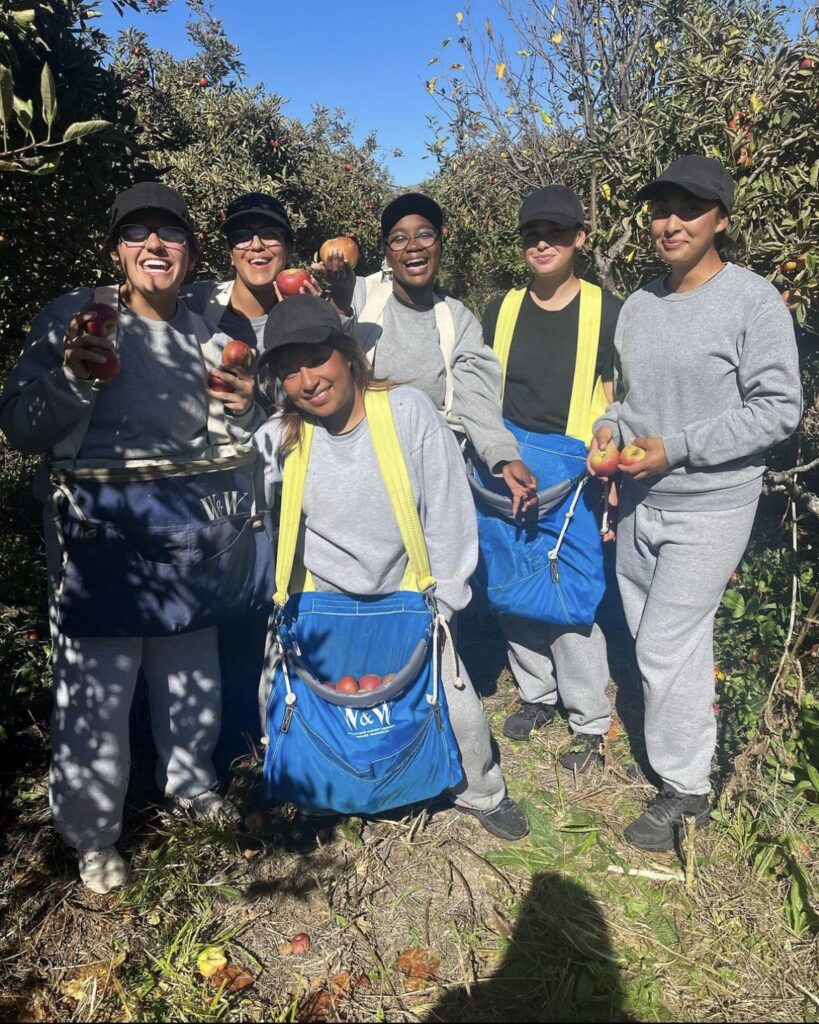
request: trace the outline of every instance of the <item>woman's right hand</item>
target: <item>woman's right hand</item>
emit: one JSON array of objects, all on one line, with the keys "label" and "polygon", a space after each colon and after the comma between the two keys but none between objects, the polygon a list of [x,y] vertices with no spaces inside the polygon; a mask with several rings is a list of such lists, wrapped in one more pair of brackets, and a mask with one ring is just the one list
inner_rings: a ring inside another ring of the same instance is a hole
[{"label": "woman's right hand", "polygon": [[116,354],[116,349],[109,339],[87,333],[86,324],[96,318],[97,313],[93,311],[80,311],[68,322],[64,343],[64,365],[68,373],[79,380],[88,380],[92,378],[94,366],[104,364],[108,361],[107,356],[91,350],[90,346],[109,349]]},{"label": "woman's right hand", "polygon": [[587,458],[587,470],[591,476],[597,475],[591,463],[591,457],[595,452],[606,449],[613,441],[613,432],[610,427],[604,425],[600,427],[594,435],[592,439]]}]

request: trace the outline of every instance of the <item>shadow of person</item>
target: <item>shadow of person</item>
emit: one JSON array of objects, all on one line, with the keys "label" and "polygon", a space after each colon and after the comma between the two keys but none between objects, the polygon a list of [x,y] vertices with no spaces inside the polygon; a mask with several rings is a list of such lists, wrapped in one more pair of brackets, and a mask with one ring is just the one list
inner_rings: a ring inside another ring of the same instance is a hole
[{"label": "shadow of person", "polygon": [[558,873],[540,872],[533,876],[530,888],[524,898],[515,928],[502,962],[490,977],[472,986],[469,994],[463,986],[447,991],[423,1020],[427,1022],[514,1022],[635,1021],[626,1009],[617,960],[613,954],[607,924],[594,897],[574,881]]}]

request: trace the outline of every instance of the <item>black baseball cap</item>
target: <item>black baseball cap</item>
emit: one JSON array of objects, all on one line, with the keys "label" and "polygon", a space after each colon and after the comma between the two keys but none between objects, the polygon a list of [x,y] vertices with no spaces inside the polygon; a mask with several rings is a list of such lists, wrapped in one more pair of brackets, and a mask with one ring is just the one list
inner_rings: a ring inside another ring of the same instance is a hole
[{"label": "black baseball cap", "polygon": [[569,187],[557,183],[534,190],[522,203],[519,214],[519,232],[528,225],[538,221],[548,221],[565,227],[582,226],[586,224],[583,208],[575,192]]},{"label": "black baseball cap", "polygon": [[432,199],[423,193],[411,192],[399,196],[391,201],[384,209],[381,216],[381,227],[382,235],[385,239],[394,225],[406,216],[415,214],[423,217],[429,221],[437,231],[441,231],[443,225],[444,217],[441,207]]},{"label": "black baseball cap", "polygon": [[302,293],[280,300],[270,311],[264,329],[262,341],[262,354],[258,360],[257,371],[265,364],[270,363],[281,348],[293,344],[319,345],[328,342],[334,335],[343,335],[341,320],[329,303],[318,297]]},{"label": "black baseball cap", "polygon": [[734,183],[728,171],[718,160],[697,154],[691,154],[680,158],[672,163],[658,177],[641,188],[637,194],[637,199],[641,201],[655,198],[669,185],[681,187],[698,198],[716,200],[720,202],[729,214],[732,210],[734,195]]},{"label": "black baseball cap", "polygon": [[228,205],[225,218],[221,226],[221,230],[226,233],[241,225],[241,221],[248,217],[263,217],[282,229],[289,241],[293,241],[293,231],[285,208],[279,200],[271,196],[261,193],[248,193],[237,198]]},{"label": "black baseball cap", "polygon": [[118,194],[112,204],[109,232],[113,233],[115,229],[128,215],[147,209],[156,209],[170,214],[193,235],[193,227],[188,208],[181,194],[174,189],[159,182],[141,182]]}]

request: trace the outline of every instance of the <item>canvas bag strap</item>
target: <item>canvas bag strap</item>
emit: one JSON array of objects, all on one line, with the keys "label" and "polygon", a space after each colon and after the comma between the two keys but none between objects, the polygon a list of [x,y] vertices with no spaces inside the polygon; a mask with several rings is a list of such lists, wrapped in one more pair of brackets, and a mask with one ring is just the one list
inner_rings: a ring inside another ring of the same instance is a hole
[{"label": "canvas bag strap", "polygon": [[[434,308],[440,346],[445,365],[446,377],[446,386],[444,412],[446,418],[450,416],[452,408],[454,392],[454,382],[451,366],[456,342],[453,316],[451,310],[443,297],[435,295]],[[461,426],[456,421],[455,426]]]},{"label": "canvas bag strap", "polygon": [[365,393],[365,406],[374,450],[415,579],[418,590],[423,593],[430,591],[436,582],[430,571],[428,551],[420,521],[413,491],[402,449],[399,442],[389,402],[389,392],[372,390]]},{"label": "canvas bag strap", "polygon": [[501,391],[501,404],[504,398],[508,359],[514,330],[523,300],[526,294],[527,288],[511,289],[505,296],[500,308],[494,336],[493,350],[500,363],[502,376]]},{"label": "canvas bag strap", "polygon": [[591,442],[592,427],[595,418],[592,414],[592,402],[602,314],[602,289],[598,286],[580,279],[580,304],[576,358],[572,391],[567,424],[565,434],[579,439],[587,445]]},{"label": "canvas bag strap", "polygon": [[294,564],[302,511],[304,491],[314,429],[313,424],[306,421],[302,425],[300,442],[288,452],[284,462],[275,576],[276,580],[276,592],[273,600],[277,608],[282,608],[287,600]]}]

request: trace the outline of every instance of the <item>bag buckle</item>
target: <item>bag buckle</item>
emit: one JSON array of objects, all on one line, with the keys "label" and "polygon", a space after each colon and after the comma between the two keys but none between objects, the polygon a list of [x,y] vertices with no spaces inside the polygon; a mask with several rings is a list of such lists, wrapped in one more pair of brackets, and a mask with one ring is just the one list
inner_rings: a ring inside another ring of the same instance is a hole
[{"label": "bag buckle", "polygon": [[548,556],[550,564],[550,572],[552,581],[555,583],[559,583],[559,577],[558,554],[556,550],[548,551]]},{"label": "bag buckle", "polygon": [[263,521],[261,516],[256,516],[250,520],[250,524],[251,528],[257,531],[263,529]]}]

